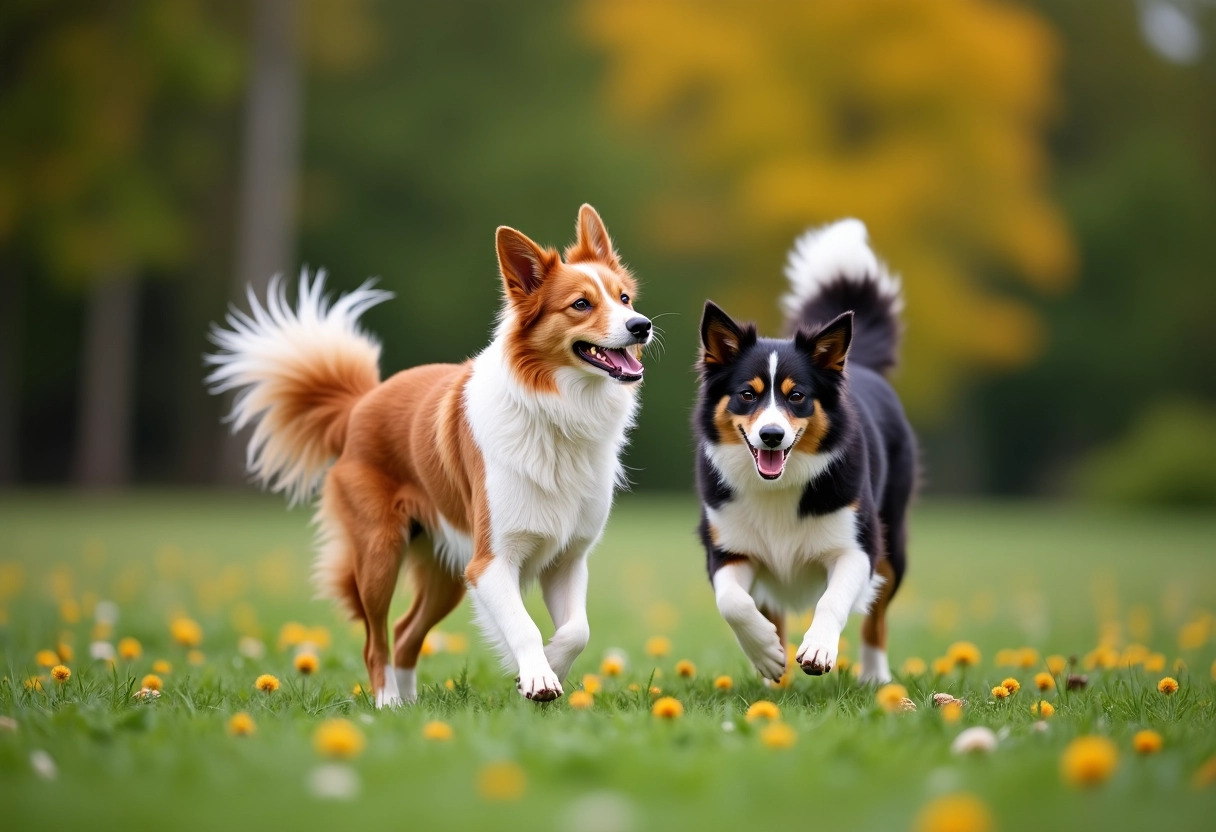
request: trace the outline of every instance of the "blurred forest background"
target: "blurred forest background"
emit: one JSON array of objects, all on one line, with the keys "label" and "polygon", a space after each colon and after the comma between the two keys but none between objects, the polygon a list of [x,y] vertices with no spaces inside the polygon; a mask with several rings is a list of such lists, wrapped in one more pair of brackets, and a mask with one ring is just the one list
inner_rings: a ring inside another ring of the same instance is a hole
[{"label": "blurred forest background", "polygon": [[706,296],[775,332],[785,249],[803,227],[851,214],[867,221],[876,248],[905,278],[908,329],[898,385],[924,441],[930,493],[1070,496],[1137,503],[1216,505],[1216,5],[1205,0],[1033,0],[1029,2],[715,2],[711,0],[399,3],[364,0],[121,0],[114,2],[7,0],[0,8],[0,487],[65,484],[95,487],[242,483],[241,450],[219,423],[222,406],[202,389],[206,329],[250,283],[263,288],[271,274],[324,266],[339,290],[375,275],[398,296],[366,316],[384,346],[384,374],[418,363],[459,360],[484,346],[498,302],[493,229],[506,223],[555,246],[570,240],[579,203],[594,203],[644,286],[639,306],[665,329],[666,349],[649,358],[643,410],[628,459],[637,489],[688,490],[692,478],[689,429],[699,313]]}]

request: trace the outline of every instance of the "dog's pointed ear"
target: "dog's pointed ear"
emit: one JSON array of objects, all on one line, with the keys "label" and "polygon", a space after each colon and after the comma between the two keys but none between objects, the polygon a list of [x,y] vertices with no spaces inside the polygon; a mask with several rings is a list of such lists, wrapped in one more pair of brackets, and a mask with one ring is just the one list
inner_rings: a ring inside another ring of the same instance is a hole
[{"label": "dog's pointed ear", "polygon": [[541,247],[519,231],[506,226],[500,226],[496,233],[496,246],[500,271],[508,297],[513,301],[517,302],[533,294],[556,264],[558,259],[556,253]]},{"label": "dog's pointed ear", "polygon": [[850,310],[838,316],[825,326],[817,335],[809,336],[801,332],[796,333],[795,338],[796,347],[808,355],[817,368],[831,372],[843,372],[852,338],[854,313]]},{"label": "dog's pointed ear", "polygon": [[701,324],[702,360],[705,365],[726,365],[735,359],[742,350],[747,333],[724,311],[712,301],[706,301]]},{"label": "dog's pointed ear", "polygon": [[566,261],[573,262],[591,260],[601,262],[612,267],[619,267],[619,259],[605,225],[597,211],[589,204],[583,204],[579,210],[576,226],[577,241],[566,252]]}]

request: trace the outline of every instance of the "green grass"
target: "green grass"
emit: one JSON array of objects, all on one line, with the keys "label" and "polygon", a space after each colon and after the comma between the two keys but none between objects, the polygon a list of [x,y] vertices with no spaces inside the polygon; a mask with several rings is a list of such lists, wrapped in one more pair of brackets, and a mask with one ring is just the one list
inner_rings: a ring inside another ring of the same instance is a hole
[{"label": "green grass", "polygon": [[[919,711],[887,715],[847,673],[811,679],[798,673],[789,689],[768,689],[755,680],[714,606],[694,537],[695,505],[683,499],[625,497],[592,561],[591,644],[566,686],[569,692],[614,647],[630,657],[626,676],[606,682],[590,711],[524,702],[476,636],[465,605],[440,629],[470,636],[466,652],[429,655],[420,665],[421,697],[417,707],[379,714],[351,688],[363,679],[361,641],[326,603],[310,600],[308,515],[263,498],[175,494],[103,499],[42,495],[5,497],[0,507],[0,647],[3,658],[0,713],[17,721],[16,731],[0,730],[0,815],[9,829],[41,825],[191,829],[249,827],[586,830],[716,828],[904,829],[934,797],[965,790],[987,803],[1001,828],[1141,828],[1167,821],[1175,828],[1210,828],[1216,788],[1195,789],[1194,773],[1216,753],[1212,642],[1184,652],[1177,641],[1180,627],[1216,606],[1216,518],[1194,515],[1139,515],[1033,505],[925,504],[915,510],[911,573],[891,612],[893,666],[913,655],[930,661],[960,638],[979,645],[984,661],[963,676],[901,678]],[[995,667],[997,650],[1029,646],[1047,654],[1085,655],[1114,621],[1123,644],[1137,640],[1190,667],[1176,673],[1182,690],[1168,699],[1154,689],[1164,671],[1091,671],[1087,690],[1048,696],[1058,709],[1046,732],[1033,731],[1031,671]],[[366,735],[366,749],[348,764],[361,784],[355,800],[322,800],[308,786],[321,761],[311,740],[319,723],[334,716],[348,718]],[[87,658],[92,620],[64,623],[58,598],[89,608],[96,598],[118,601],[122,613],[113,637],[134,636],[144,645],[142,658],[110,669]],[[1121,754],[1111,781],[1080,791],[1061,782],[1058,758],[1070,739],[1091,732],[1111,737]],[[275,642],[287,620],[328,627],[333,635],[316,676],[303,680]],[[767,749],[741,714],[760,697],[774,700],[798,738],[792,750]],[[27,692],[37,650],[54,647],[62,632],[76,650],[69,682]],[[512,761],[525,773],[526,789],[517,801],[494,801],[478,795],[479,774],[495,761]],[[168,621],[183,612],[203,625],[205,662],[193,667],[169,635]],[[986,757],[955,757],[948,746],[969,725],[987,725],[1003,734],[998,751]],[[142,704],[130,696],[157,658],[173,663],[160,700]],[[646,686],[654,683],[685,704],[684,718],[667,723],[652,718]],[[970,700],[959,725],[946,725],[928,700],[939,689]],[[1131,736],[1143,727],[1160,731],[1164,752],[1142,759],[1131,752]],[[243,739],[226,734],[227,719],[241,709],[253,714],[258,732]],[[237,653],[238,636],[252,628],[268,645],[256,662]],[[58,777],[48,781],[33,774],[29,755],[40,748],[56,762]],[[1009,674],[1022,680],[1023,691],[998,705],[987,692]],[[421,725],[436,718],[452,724],[451,743],[423,741]],[[642,647],[656,633],[671,638],[671,655],[650,660]],[[284,686],[270,697],[253,690],[254,678],[275,673]],[[695,681],[675,677],[674,662],[687,658],[697,665]],[[714,692],[711,680],[722,673],[735,678],[731,693]],[[847,630],[845,655],[856,655],[857,624]],[[546,630],[544,613],[533,597],[529,605]]]}]

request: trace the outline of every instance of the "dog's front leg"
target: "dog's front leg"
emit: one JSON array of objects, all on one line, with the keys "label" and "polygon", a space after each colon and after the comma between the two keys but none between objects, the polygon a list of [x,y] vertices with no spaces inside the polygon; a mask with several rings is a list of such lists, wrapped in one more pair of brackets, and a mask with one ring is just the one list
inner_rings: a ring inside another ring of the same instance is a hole
[{"label": "dog's front leg", "polygon": [[718,568],[712,576],[718,610],[735,633],[738,643],[754,666],[765,679],[776,681],[783,677],[786,667],[785,650],[775,624],[761,613],[750,593],[755,577],[755,568],[746,560],[734,560]]},{"label": "dog's front leg", "polygon": [[861,549],[847,549],[841,551],[835,558],[826,563],[827,583],[824,592],[816,606],[812,622],[797,654],[797,661],[808,675],[821,675],[830,671],[836,662],[840,637],[850,612],[868,585],[870,578],[870,560]]},{"label": "dog's front leg", "polygon": [[[478,548],[466,571],[466,578],[477,617],[482,621],[485,634],[494,641],[518,669],[518,690],[526,698],[538,701],[550,701],[562,695],[562,687],[545,654],[541,633],[527,612],[522,596],[520,565],[535,547],[530,545],[528,540],[508,536],[508,540],[500,541],[496,552]],[[490,534],[478,534],[478,539],[489,540]]]},{"label": "dog's front leg", "polygon": [[540,582],[544,599],[555,626],[555,632],[545,648],[546,655],[559,680],[565,680],[574,662],[587,646],[590,634],[586,610],[588,579],[587,553],[590,547],[590,541],[582,541],[571,546],[558,562],[540,576]]}]

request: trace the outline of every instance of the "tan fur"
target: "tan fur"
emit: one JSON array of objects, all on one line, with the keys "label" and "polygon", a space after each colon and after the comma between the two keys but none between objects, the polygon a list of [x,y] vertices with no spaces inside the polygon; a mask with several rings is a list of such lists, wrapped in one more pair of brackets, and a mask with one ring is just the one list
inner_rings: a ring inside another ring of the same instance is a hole
[{"label": "tan fur", "polygon": [[886,650],[887,628],[885,618],[886,609],[895,589],[895,578],[894,571],[889,561],[885,557],[876,565],[875,572],[885,578],[885,582],[879,591],[879,594],[862,623],[861,630],[861,638],[866,645]]},{"label": "tan fur", "polygon": [[780,386],[781,391],[784,396],[788,397],[795,385],[795,381],[791,378],[787,377],[782,382]]},{"label": "tan fur", "polygon": [[754,392],[758,395],[763,394],[765,386],[764,380],[760,376],[756,376],[749,381],[749,385]]},{"label": "tan fur", "polygon": [[724,444],[741,444],[745,441],[738,431],[742,421],[728,410],[730,396],[724,396],[715,410],[715,427],[718,433],[718,442]]},{"label": "tan fur", "polygon": [[798,434],[799,438],[796,445],[791,449],[811,454],[817,453],[824,438],[827,434],[830,426],[830,422],[824,409],[818,400],[815,400],[813,413],[805,419],[790,418],[791,425]]}]

